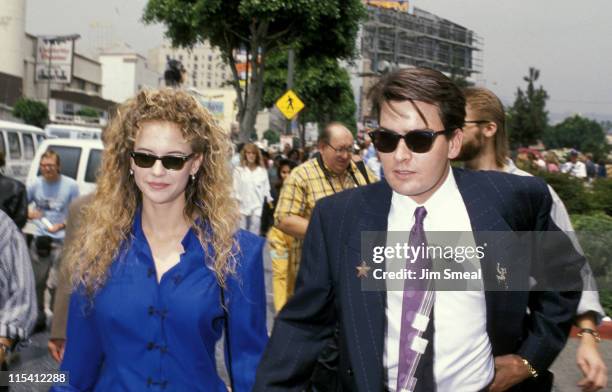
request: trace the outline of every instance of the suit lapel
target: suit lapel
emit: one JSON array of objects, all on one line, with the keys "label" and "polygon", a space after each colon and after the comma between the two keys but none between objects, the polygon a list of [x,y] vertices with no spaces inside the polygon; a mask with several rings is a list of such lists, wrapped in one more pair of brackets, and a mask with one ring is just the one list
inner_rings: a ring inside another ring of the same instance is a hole
[{"label": "suit lapel", "polygon": [[[347,230],[345,251],[342,266],[346,266],[347,270],[340,274],[344,280],[341,285],[346,286],[343,311],[345,312],[343,317],[344,323],[343,329],[346,336],[351,363],[358,388],[365,391],[379,391],[384,382],[383,355],[384,351],[384,339],[386,324],[386,293],[384,283],[376,289],[362,289],[362,279],[357,277],[357,267],[364,261],[372,269],[367,275],[371,275],[373,269],[380,267],[372,262],[371,257],[365,257],[372,254],[369,250],[372,246],[385,245],[386,237],[387,223],[391,200],[391,189],[384,180],[366,188],[364,192],[360,193],[361,200],[357,203],[358,207],[354,224],[355,229]],[[363,232],[374,232],[365,234],[362,242],[362,236]]]}]

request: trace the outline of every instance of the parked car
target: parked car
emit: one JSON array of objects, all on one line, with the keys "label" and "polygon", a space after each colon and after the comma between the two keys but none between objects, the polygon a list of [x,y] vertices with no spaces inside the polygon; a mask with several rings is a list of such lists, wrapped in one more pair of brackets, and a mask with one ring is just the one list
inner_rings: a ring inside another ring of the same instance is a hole
[{"label": "parked car", "polygon": [[101,139],[101,128],[74,125],[58,124],[47,124],[45,127],[45,133],[48,138],[56,138],[79,139]]},{"label": "parked car", "polygon": [[45,133],[41,128],[19,123],[4,121],[0,121],[0,151],[4,152],[6,163],[4,170],[4,174],[20,181],[25,182],[29,171],[31,162],[39,145],[45,138]]},{"label": "parked car", "polygon": [[60,157],[60,173],[76,180],[79,187],[79,193],[83,195],[94,191],[96,187],[96,183],[97,173],[101,162],[101,158],[103,147],[101,140],[63,139],[48,139],[43,141],[36,152],[35,156],[31,163],[26,183],[28,185],[34,182],[36,178],[40,175],[40,162],[42,154],[46,151],[50,149],[54,150]]}]

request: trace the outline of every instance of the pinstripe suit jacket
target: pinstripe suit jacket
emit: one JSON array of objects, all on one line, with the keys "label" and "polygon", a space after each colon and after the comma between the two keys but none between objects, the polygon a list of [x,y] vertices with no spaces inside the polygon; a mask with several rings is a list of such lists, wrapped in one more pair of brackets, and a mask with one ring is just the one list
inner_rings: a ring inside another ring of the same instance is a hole
[{"label": "pinstripe suit jacket", "polygon": [[[320,200],[316,206],[307,232],[295,294],[277,317],[271,339],[259,367],[254,391],[300,391],[306,388],[318,355],[332,335],[337,322],[340,328],[339,339],[340,360],[339,379],[343,391],[384,391],[386,373],[383,366],[386,297],[384,291],[363,291],[355,267],[361,263],[361,231],[386,231],[392,191],[385,180],[371,185],[354,189]],[[496,172],[475,172],[453,168],[457,185],[465,203],[477,243],[482,243],[477,232],[490,231],[505,232],[504,243],[487,252],[481,263],[486,292],[487,329],[494,356],[515,353],[526,359],[541,373],[545,373],[565,344],[580,297],[581,288],[580,269],[584,260],[575,251],[568,238],[553,248],[541,247],[531,265],[525,265],[524,250],[513,241],[515,231],[559,231],[550,218],[551,198],[545,183],[538,178],[517,176]],[[494,290],[486,286],[496,281],[497,265],[493,261],[501,260],[508,273],[509,287],[529,287],[529,278],[564,271],[569,278],[571,291],[526,291]],[[514,391],[543,391],[542,386],[529,380],[514,387]],[[385,238],[378,241],[384,245]],[[521,265],[514,260],[523,260]]]}]

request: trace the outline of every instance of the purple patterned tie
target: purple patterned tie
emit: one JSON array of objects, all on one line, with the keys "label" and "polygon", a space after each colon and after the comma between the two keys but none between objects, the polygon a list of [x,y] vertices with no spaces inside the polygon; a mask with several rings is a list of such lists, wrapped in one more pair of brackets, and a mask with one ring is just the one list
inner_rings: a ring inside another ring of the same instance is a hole
[{"label": "purple patterned tie", "polygon": [[[407,271],[413,271],[417,279],[413,280],[406,279],[404,283],[402,310],[397,385],[397,392],[414,391],[417,380],[414,376],[421,355],[425,352],[428,342],[421,337],[427,328],[430,312],[433,304],[434,296],[430,288],[430,280],[420,279],[421,271],[425,269],[431,270],[432,261],[423,254],[419,252],[415,261],[408,260],[406,266]],[[409,246],[416,249],[422,248],[424,253],[427,246],[427,242],[422,222],[427,214],[425,207],[417,207],[414,213],[415,222],[410,232]]]}]

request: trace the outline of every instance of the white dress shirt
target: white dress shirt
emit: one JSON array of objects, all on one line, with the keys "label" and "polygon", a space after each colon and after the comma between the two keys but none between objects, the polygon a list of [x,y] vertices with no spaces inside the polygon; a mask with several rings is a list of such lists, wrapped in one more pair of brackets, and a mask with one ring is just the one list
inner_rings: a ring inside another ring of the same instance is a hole
[{"label": "white dress shirt", "polygon": [[[490,342],[486,329],[486,307],[484,291],[439,291],[435,292],[434,313],[434,376],[438,391],[473,392],[482,389],[492,381],[494,374],[494,364]],[[452,170],[449,169],[449,174],[440,188],[423,205],[428,212],[424,220],[424,232],[433,231],[473,232],[470,221],[464,202],[456,184]],[[387,386],[390,391],[396,391],[398,365],[403,292],[387,290],[387,327],[385,339],[384,364],[387,374]],[[388,220],[387,232],[398,231],[406,232],[406,238],[414,223],[414,211],[419,205],[409,197],[393,192]],[[473,235],[469,236],[474,244]]]}]

